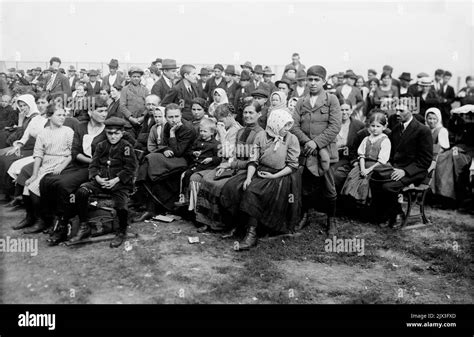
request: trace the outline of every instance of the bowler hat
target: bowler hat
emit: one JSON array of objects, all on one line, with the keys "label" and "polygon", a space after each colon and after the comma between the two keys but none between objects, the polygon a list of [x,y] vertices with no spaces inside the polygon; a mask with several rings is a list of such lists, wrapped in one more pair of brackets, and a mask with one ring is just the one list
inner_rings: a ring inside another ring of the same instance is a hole
[{"label": "bowler hat", "polygon": [[204,67],[202,68],[201,69],[199,75],[202,76],[209,76],[210,74],[210,72]]},{"label": "bowler hat", "polygon": [[74,71],[75,73],[76,70],[74,66],[72,65],[70,65],[68,69],[68,71]]},{"label": "bowler hat", "polygon": [[269,97],[269,93],[266,90],[262,89],[257,89],[251,92],[251,94],[252,97],[260,97],[267,98]]},{"label": "bowler hat", "polygon": [[393,71],[393,67],[389,65],[384,65],[383,68],[384,73],[386,71],[391,71],[389,72]]},{"label": "bowler hat", "polygon": [[305,80],[307,76],[306,72],[303,70],[299,70],[296,75],[296,78],[297,82],[299,80]]},{"label": "bowler hat", "polygon": [[249,71],[253,71],[253,67],[251,62],[250,61],[246,61],[242,66],[241,64],[241,68],[243,69],[247,68],[251,70]]},{"label": "bowler hat", "polygon": [[410,82],[412,80],[411,75],[411,74],[407,72],[403,72],[399,77],[400,80],[404,80]]},{"label": "bowler hat", "polygon": [[250,74],[248,70],[243,70],[241,73],[240,77],[240,81],[250,81],[251,77],[250,78]]},{"label": "bowler hat", "polygon": [[133,73],[140,73],[142,76],[144,73],[144,71],[140,68],[136,66],[132,66],[129,70],[128,73],[130,77]]},{"label": "bowler hat", "polygon": [[106,129],[123,129],[126,124],[125,120],[122,118],[120,118],[115,116],[110,118],[109,118],[104,122]]},{"label": "bowler hat", "polygon": [[111,59],[111,60],[108,65],[110,69],[111,68],[118,68],[119,66],[118,60],[116,59]]},{"label": "bowler hat", "polygon": [[234,65],[227,65],[227,67],[226,67],[224,72],[226,73],[224,74],[235,75],[235,69]]},{"label": "bowler hat", "polygon": [[349,78],[357,80],[357,75],[352,71],[348,71],[344,74],[344,78]]},{"label": "bowler hat", "polygon": [[323,79],[324,81],[326,78],[327,72],[325,68],[319,65],[314,65],[309,68],[307,72],[307,76],[317,76]]},{"label": "bowler hat", "polygon": [[90,77],[91,76],[98,76],[98,72],[96,70],[92,69],[88,72],[88,76]]},{"label": "bowler hat", "polygon": [[264,73],[262,74],[269,76],[271,76],[275,75],[272,71],[270,67],[268,66],[267,65],[264,69]]},{"label": "bowler hat", "polygon": [[176,60],[170,59],[164,59],[162,63],[162,65],[161,69],[164,70],[178,69],[177,65],[176,64]]},{"label": "bowler hat", "polygon": [[284,83],[287,84],[288,88],[291,88],[291,83],[286,79],[282,79],[280,80],[275,82],[275,86],[278,87],[280,83]]},{"label": "bowler hat", "polygon": [[213,68],[213,70],[218,69],[221,71],[224,71],[224,67],[220,64],[215,64]]},{"label": "bowler hat", "polygon": [[264,74],[263,68],[262,65],[256,65],[253,71],[254,73],[259,74]]}]

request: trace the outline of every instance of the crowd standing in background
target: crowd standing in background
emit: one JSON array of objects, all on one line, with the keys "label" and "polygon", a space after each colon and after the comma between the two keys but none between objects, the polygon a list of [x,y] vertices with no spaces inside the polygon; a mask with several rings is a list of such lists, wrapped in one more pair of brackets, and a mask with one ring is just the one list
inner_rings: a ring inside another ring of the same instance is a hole
[{"label": "crowd standing in background", "polygon": [[[110,60],[106,76],[96,69],[61,68],[61,58],[52,57],[46,69],[11,69],[0,75],[0,187],[11,207],[25,207],[26,217],[13,228],[29,234],[47,232],[49,245],[56,245],[65,241],[78,242],[92,235],[90,197],[103,194],[112,199],[119,225],[110,247],[118,247],[124,242],[130,217],[129,207],[141,213],[132,221],[141,222],[167,212],[185,214],[202,231],[222,232],[222,238],[241,238],[235,249],[244,250],[254,247],[261,236],[290,235],[306,226],[314,208],[327,214],[326,231],[328,235],[337,235],[337,213],[366,217],[382,227],[399,228],[405,219],[398,198],[404,187],[430,181],[432,192],[428,201],[434,206],[474,211],[471,180],[473,148],[474,77],[467,76],[464,87],[456,93],[450,82],[452,73],[438,68],[431,74],[420,71],[414,79],[408,71],[395,78],[392,66],[385,65],[381,72],[369,68],[366,78],[350,69],[329,74],[323,65],[304,66],[295,52],[281,78],[276,80],[270,67],[248,61],[239,66],[217,64],[211,69],[185,64],[178,67],[176,60],[156,58],[146,70],[132,65],[126,72],[115,58]],[[67,236],[67,225],[78,216],[80,226],[72,238]]]}]

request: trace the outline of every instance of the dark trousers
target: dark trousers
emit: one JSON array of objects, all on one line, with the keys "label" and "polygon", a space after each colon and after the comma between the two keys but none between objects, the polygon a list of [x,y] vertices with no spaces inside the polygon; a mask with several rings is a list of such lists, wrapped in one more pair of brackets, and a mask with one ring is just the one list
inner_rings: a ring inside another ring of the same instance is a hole
[{"label": "dark trousers", "polygon": [[89,196],[96,194],[109,194],[114,202],[114,208],[118,211],[127,210],[127,206],[128,198],[130,192],[130,188],[121,184],[120,182],[111,189],[105,189],[100,186],[95,180],[91,182],[87,182],[82,184],[76,193],[75,198],[76,210],[79,216],[80,222],[87,222],[88,218]]},{"label": "dark trousers", "polygon": [[317,177],[312,174],[305,166],[302,177],[303,187],[303,212],[307,212],[310,208],[315,208],[319,201],[324,203],[324,212],[330,217],[335,216],[336,210],[336,203],[337,195],[335,186],[334,171],[333,167],[332,166],[325,172],[323,176]]}]

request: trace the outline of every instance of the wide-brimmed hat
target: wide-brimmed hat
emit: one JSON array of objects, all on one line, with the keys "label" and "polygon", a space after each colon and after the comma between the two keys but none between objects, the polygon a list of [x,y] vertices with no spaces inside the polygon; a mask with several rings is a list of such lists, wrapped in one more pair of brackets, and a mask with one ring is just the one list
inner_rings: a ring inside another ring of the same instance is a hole
[{"label": "wide-brimmed hat", "polygon": [[265,66],[263,74],[267,76],[273,76],[276,74],[274,74],[269,66]]},{"label": "wide-brimmed hat", "polygon": [[433,83],[433,81],[431,77],[423,77],[418,80],[418,85],[423,86],[431,86]]},{"label": "wide-brimmed hat", "polygon": [[352,71],[347,71],[344,75],[343,77],[346,78],[350,78],[356,80],[357,80],[357,75]]},{"label": "wide-brimmed hat", "polygon": [[144,71],[140,68],[136,66],[132,66],[129,70],[128,73],[130,77],[133,73],[140,73],[142,76],[144,73]]},{"label": "wide-brimmed hat", "polygon": [[256,65],[253,71],[254,73],[259,74],[264,74],[264,71],[262,65]]},{"label": "wide-brimmed hat", "polygon": [[307,77],[307,75],[305,71],[303,70],[299,70],[296,75],[296,79],[297,81],[300,80],[305,80]]},{"label": "wide-brimmed hat", "polygon": [[251,78],[250,74],[248,70],[243,70],[241,73],[240,77],[240,81],[250,81],[251,79]]},{"label": "wide-brimmed hat", "polygon": [[235,66],[233,65],[227,65],[224,71],[225,74],[233,75],[237,74],[235,72]]},{"label": "wide-brimmed hat", "polygon": [[410,82],[412,80],[411,75],[411,74],[407,72],[403,72],[399,77],[400,80],[404,80]]},{"label": "wide-brimmed hat", "polygon": [[242,69],[248,68],[252,71],[253,71],[253,67],[251,62],[249,61],[247,61],[242,65],[241,66]]},{"label": "wide-brimmed hat", "polygon": [[162,63],[162,65],[161,69],[164,70],[178,69],[176,62],[176,60],[170,59],[164,59]]},{"label": "wide-brimmed hat", "polygon": [[116,59],[111,59],[111,60],[108,64],[109,67],[114,68],[118,68],[119,66],[118,60]]},{"label": "wide-brimmed hat", "polygon": [[280,83],[284,83],[288,85],[289,88],[291,88],[291,83],[286,79],[282,79],[280,80],[275,82],[275,85],[277,88]]}]

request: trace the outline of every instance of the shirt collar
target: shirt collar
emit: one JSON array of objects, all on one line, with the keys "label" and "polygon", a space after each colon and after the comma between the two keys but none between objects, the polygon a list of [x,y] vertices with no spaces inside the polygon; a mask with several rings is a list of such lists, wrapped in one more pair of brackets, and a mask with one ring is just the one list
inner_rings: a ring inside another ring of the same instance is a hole
[{"label": "shirt collar", "polygon": [[404,129],[406,130],[408,126],[413,119],[413,116],[411,116],[409,120],[407,122],[403,123]]}]

